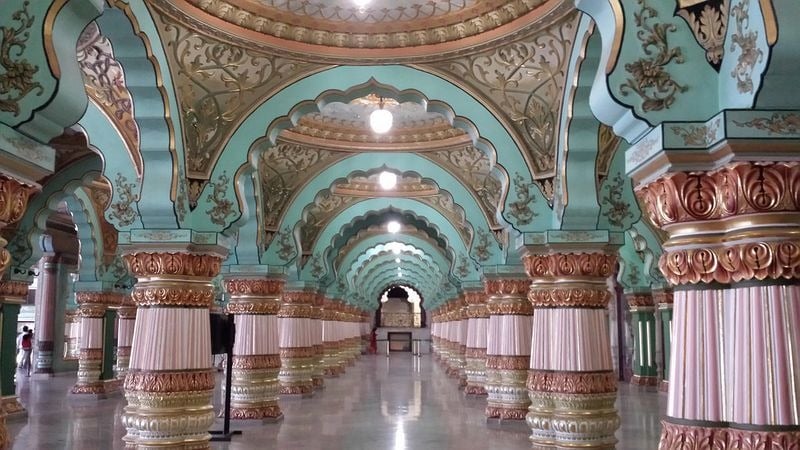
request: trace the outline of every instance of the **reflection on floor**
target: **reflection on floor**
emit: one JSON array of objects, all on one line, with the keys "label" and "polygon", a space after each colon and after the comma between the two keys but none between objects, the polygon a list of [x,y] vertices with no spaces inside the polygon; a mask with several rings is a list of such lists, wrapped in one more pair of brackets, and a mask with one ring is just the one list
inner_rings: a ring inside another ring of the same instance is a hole
[{"label": "reflection on floor", "polygon": [[[487,426],[483,414],[484,400],[464,397],[451,379],[446,378],[440,366],[432,363],[430,356],[415,358],[407,354],[393,354],[391,358],[380,356],[365,356],[340,379],[326,379],[326,388],[310,399],[291,399],[280,402],[286,418],[278,424],[234,424],[235,429],[243,430],[243,435],[234,437],[231,443],[213,443],[211,448],[233,450],[263,448],[320,450],[355,449],[459,449],[499,448],[504,449],[529,449],[528,428],[523,424]],[[66,394],[75,381],[74,375],[43,380],[22,378],[18,387],[21,401],[29,411],[28,419],[9,421],[9,429],[15,440],[13,448],[23,450],[44,449],[123,449],[121,439],[125,431],[119,419],[125,402],[121,397],[97,401],[69,399]],[[659,413],[665,409],[665,396],[626,385],[620,385],[619,407],[623,424],[618,434],[620,450],[645,450],[657,448],[659,433]]]}]

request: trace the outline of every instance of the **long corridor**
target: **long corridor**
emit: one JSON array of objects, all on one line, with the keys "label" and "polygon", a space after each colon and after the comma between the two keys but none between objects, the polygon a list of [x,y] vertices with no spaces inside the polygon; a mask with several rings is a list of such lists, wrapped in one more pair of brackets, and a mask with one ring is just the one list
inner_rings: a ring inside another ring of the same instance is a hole
[{"label": "long corridor", "polygon": [[[363,357],[340,378],[326,379],[326,388],[309,399],[282,399],[281,404],[285,416],[283,421],[273,424],[233,424],[233,428],[244,431],[229,443],[212,443],[212,448],[233,450],[270,448],[291,450],[380,449],[530,449],[528,427],[521,423],[487,425],[483,414],[484,400],[480,398],[467,398],[428,354],[419,359],[408,354],[393,354],[389,359],[382,355]],[[56,377],[51,379],[22,379],[19,386],[20,399],[30,413],[27,419],[9,421],[9,429],[14,439],[14,449],[25,450],[49,449],[102,450],[121,449],[124,430],[119,418],[125,403],[122,397],[96,401],[70,399],[66,394],[74,382],[74,377]],[[623,423],[618,433],[620,450],[645,450],[657,448],[660,429],[659,416],[664,407],[665,396],[654,392],[644,392],[621,383],[618,404]],[[217,389],[215,406],[219,408],[220,393]]]}]

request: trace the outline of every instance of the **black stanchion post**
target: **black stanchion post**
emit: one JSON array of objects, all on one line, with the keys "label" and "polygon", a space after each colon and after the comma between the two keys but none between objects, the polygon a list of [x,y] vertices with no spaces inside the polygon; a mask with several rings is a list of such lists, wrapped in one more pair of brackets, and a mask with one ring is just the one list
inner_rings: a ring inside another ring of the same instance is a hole
[{"label": "black stanchion post", "polygon": [[233,359],[233,347],[235,336],[235,324],[233,314],[227,314],[227,324],[229,332],[226,344],[226,365],[224,411],[223,430],[219,431],[213,430],[209,432],[212,436],[211,441],[231,441],[231,436],[243,434],[241,430],[230,430],[230,414],[231,392]]}]

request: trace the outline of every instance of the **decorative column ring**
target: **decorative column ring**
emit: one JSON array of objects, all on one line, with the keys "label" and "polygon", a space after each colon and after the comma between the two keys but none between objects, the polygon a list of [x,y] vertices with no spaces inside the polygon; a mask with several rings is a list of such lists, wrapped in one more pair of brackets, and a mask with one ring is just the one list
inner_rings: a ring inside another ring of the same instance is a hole
[{"label": "decorative column ring", "polygon": [[467,306],[468,327],[467,332],[467,345],[465,353],[465,368],[466,382],[465,393],[472,395],[486,395],[485,385],[486,379],[486,359],[487,331],[489,316],[485,293],[481,291],[467,291],[464,296]]},{"label": "decorative column ring", "polygon": [[279,373],[280,389],[280,394],[310,396],[313,392],[313,363],[316,355],[312,335],[312,314],[314,300],[317,294],[312,291],[287,291],[282,295],[282,305],[278,313],[280,334],[279,339],[279,349],[281,361],[281,369]]},{"label": "decorative column ring", "polygon": [[487,393],[487,406],[485,411],[486,417],[508,420],[524,420],[530,403],[526,386],[527,372],[530,360],[533,309],[527,298],[530,281],[526,279],[487,279],[485,283],[485,292],[488,297],[487,305],[488,309],[486,377],[485,389]]},{"label": "decorative column ring", "polygon": [[273,422],[281,419],[283,414],[278,404],[279,383],[278,377],[281,366],[279,351],[279,331],[277,314],[281,306],[281,297],[285,282],[281,279],[267,279],[261,278],[234,278],[224,280],[224,287],[230,298],[225,311],[233,315],[236,329],[232,363],[231,404],[231,418],[239,420],[258,420]]},{"label": "decorative column ring", "polygon": [[104,319],[106,311],[110,307],[118,306],[122,302],[123,294],[111,292],[76,292],[76,299],[80,321],[80,340],[79,363],[76,383],[71,390],[71,394],[85,394],[103,397],[106,393],[105,384],[101,378],[104,348]]},{"label": "decorative column ring", "polygon": [[211,280],[219,273],[225,250],[219,247],[199,247],[173,252],[158,252],[140,251],[123,255],[131,274],[138,279],[131,296],[138,308],[128,373],[125,380],[125,395],[128,402],[121,421],[128,431],[124,439],[127,448],[145,449],[156,448],[209,448],[209,428],[214,422],[212,397],[216,379],[211,367],[211,343],[209,321],[209,311],[214,299],[214,287]]},{"label": "decorative column ring", "polygon": [[529,299],[535,309],[530,367],[527,383],[531,404],[526,420],[532,430],[531,439],[534,445],[602,449],[614,449],[616,442],[614,434],[620,423],[615,407],[617,384],[613,368],[606,311],[610,295],[605,281],[613,272],[617,257],[600,251],[589,253],[554,253],[529,255],[524,258],[525,267],[531,279]]}]

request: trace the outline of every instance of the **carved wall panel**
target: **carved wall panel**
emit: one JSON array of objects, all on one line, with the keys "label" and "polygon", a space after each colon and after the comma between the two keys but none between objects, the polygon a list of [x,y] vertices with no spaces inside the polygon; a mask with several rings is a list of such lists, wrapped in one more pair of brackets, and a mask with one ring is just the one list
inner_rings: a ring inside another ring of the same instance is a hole
[{"label": "carved wall panel", "polygon": [[547,28],[536,31],[517,40],[477,54],[453,60],[431,63],[430,69],[465,84],[482,96],[481,100],[489,104],[494,112],[510,124],[518,142],[522,144],[533,175],[548,200],[552,200],[552,179],[555,175],[556,155],[561,104],[563,98],[568,57],[575,39],[579,14],[571,13]]},{"label": "carved wall panel", "polygon": [[492,163],[488,156],[482,151],[473,145],[446,151],[431,152],[422,154],[446,169],[462,182],[469,189],[483,211],[486,219],[492,229],[502,228],[496,219],[496,211],[501,210],[507,193],[503,188],[503,184],[492,171]]},{"label": "carved wall panel", "polygon": [[[259,53],[248,48],[231,45],[218,39],[214,30],[207,27],[203,29],[190,28],[176,20],[167,12],[155,8],[153,16],[165,48],[181,114],[185,159],[188,177],[192,186],[189,192],[190,205],[195,206],[199,195],[228,139],[240,122],[262,101],[286,84],[320,68],[321,65],[284,58],[276,55]],[[166,11],[170,9],[168,4],[160,4]]]}]

